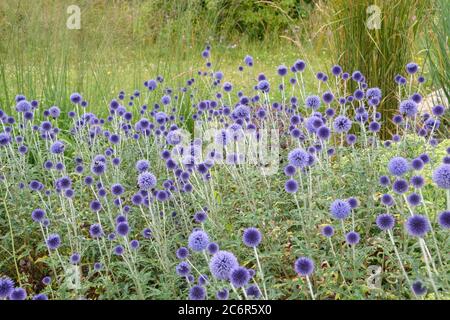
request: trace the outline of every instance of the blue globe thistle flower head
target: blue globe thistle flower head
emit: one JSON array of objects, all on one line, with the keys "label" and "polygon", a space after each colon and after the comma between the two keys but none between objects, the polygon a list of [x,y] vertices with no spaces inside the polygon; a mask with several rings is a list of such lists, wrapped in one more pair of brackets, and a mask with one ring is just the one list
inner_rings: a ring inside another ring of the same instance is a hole
[{"label": "blue globe thistle flower head", "polygon": [[423,296],[424,295],[427,293],[427,289],[425,285],[424,285],[422,281],[418,280],[417,280],[413,282],[411,288],[415,295],[419,296]]},{"label": "blue globe thistle flower head", "polygon": [[299,59],[295,61],[294,66],[296,72],[303,72],[306,67],[306,63],[302,60]]},{"label": "blue globe thistle flower head", "polygon": [[53,118],[57,118],[59,117],[61,112],[59,108],[60,107],[55,106],[51,106],[53,107],[50,107],[48,111],[50,116]]},{"label": "blue globe thistle flower head", "polygon": [[204,274],[200,274],[202,275],[199,275],[198,280],[198,284],[202,286],[204,286],[208,284],[208,276]]},{"label": "blue globe thistle flower head", "polygon": [[14,281],[9,278],[5,276],[4,276],[0,278],[0,298],[3,299],[4,299],[10,295],[14,289]]},{"label": "blue globe thistle flower head", "polygon": [[122,245],[118,245],[114,247],[113,252],[115,255],[120,256],[124,253],[124,247]]},{"label": "blue globe thistle flower head", "polygon": [[450,189],[450,164],[442,164],[434,170],[432,175],[432,179],[436,185],[440,188],[445,189]]},{"label": "blue globe thistle flower head", "polygon": [[407,64],[405,69],[408,74],[413,74],[417,73],[418,69],[419,68],[417,64],[413,62],[411,62]]},{"label": "blue globe thistle flower head", "polygon": [[382,93],[380,89],[376,87],[372,88],[367,89],[366,94],[366,98],[369,100],[374,98],[378,98],[376,99],[381,100],[382,97]]},{"label": "blue globe thistle flower head", "polygon": [[355,245],[359,243],[360,239],[360,234],[354,231],[351,231],[346,234],[346,242],[350,245]]},{"label": "blue globe thistle flower head", "polygon": [[380,230],[384,231],[389,230],[393,228],[395,224],[395,220],[393,216],[390,214],[381,214],[377,216],[376,220],[376,224]]},{"label": "blue globe thistle flower head", "polygon": [[437,105],[433,107],[432,110],[433,115],[435,115],[437,117],[442,116],[445,112],[445,107],[441,105]]},{"label": "blue globe thistle flower head", "polygon": [[323,227],[322,226],[321,233],[322,235],[328,238],[332,237],[333,236],[335,232],[333,227],[331,225],[327,225]]},{"label": "blue globe thistle flower head", "polygon": [[33,211],[31,215],[32,219],[36,222],[42,222],[42,221],[45,217],[45,210],[39,208],[34,210]]},{"label": "blue globe thistle flower head", "polygon": [[390,178],[387,176],[380,176],[379,181],[380,185],[385,187],[390,185],[391,183]]},{"label": "blue globe thistle flower head", "polygon": [[253,66],[253,57],[249,55],[246,55],[244,59],[244,63],[248,66],[250,67]]},{"label": "blue globe thistle flower head", "polygon": [[257,228],[251,227],[244,229],[242,240],[245,245],[249,247],[257,247],[260,243],[262,239],[262,234]]},{"label": "blue globe thistle flower head", "polygon": [[430,224],[427,217],[426,217],[422,215],[414,215],[410,217],[406,220],[405,226],[407,231],[409,235],[416,237],[423,237],[429,232],[430,228]]},{"label": "blue globe thistle flower head", "polygon": [[302,168],[308,166],[309,156],[309,154],[304,150],[300,148],[297,148],[288,153],[288,159],[289,163],[295,167],[300,168]]},{"label": "blue globe thistle flower head", "polygon": [[192,300],[204,300],[206,297],[206,289],[202,286],[198,285],[194,285],[196,286],[191,287],[189,291],[189,299]]},{"label": "blue globe thistle flower head", "polygon": [[259,90],[263,92],[268,93],[270,90],[270,85],[268,81],[266,80],[262,80],[258,82],[257,86],[258,90]]},{"label": "blue globe thistle flower head", "polygon": [[334,99],[334,95],[329,91],[325,92],[322,96],[322,100],[323,100],[325,104],[330,104]]},{"label": "blue globe thistle flower head", "polygon": [[100,224],[92,224],[90,227],[89,232],[91,237],[94,238],[98,238],[103,236],[103,232],[102,228]]},{"label": "blue globe thistle flower head", "polygon": [[413,187],[417,189],[419,189],[423,187],[425,183],[425,179],[421,176],[420,175],[416,175],[416,176],[411,177],[410,182]]},{"label": "blue globe thistle flower head", "polygon": [[180,259],[186,259],[189,255],[189,250],[185,247],[179,247],[181,248],[177,249],[176,254],[177,258]]},{"label": "blue globe thistle flower head", "polygon": [[124,221],[117,224],[116,229],[117,234],[118,234],[125,237],[126,236],[127,236],[130,230],[128,223],[125,221]]},{"label": "blue globe thistle flower head", "polygon": [[140,246],[140,242],[138,240],[134,239],[130,241],[130,248],[133,250],[137,250]]},{"label": "blue globe thistle flower head", "polygon": [[191,270],[190,266],[187,262],[183,261],[176,266],[176,273],[181,277],[185,277],[190,274]]},{"label": "blue globe thistle flower head", "polygon": [[405,158],[401,157],[394,157],[389,161],[388,165],[388,169],[392,175],[399,176],[401,176],[408,172],[410,167],[409,163]]},{"label": "blue globe thistle flower head", "polygon": [[50,150],[50,152],[54,154],[59,154],[63,153],[65,149],[65,144],[60,141],[56,141],[51,145]]},{"label": "blue globe thistle flower head", "polygon": [[342,220],[348,217],[351,212],[351,208],[349,203],[348,202],[348,201],[337,199],[330,206],[330,212],[331,214],[335,219]]},{"label": "blue globe thistle flower head", "polygon": [[194,221],[198,223],[202,223],[206,221],[207,217],[207,216],[206,212],[203,211],[199,211],[194,214]]},{"label": "blue globe thistle flower head", "polygon": [[381,127],[381,126],[378,122],[374,121],[370,122],[369,126],[369,130],[370,132],[374,132],[375,133],[380,131]]},{"label": "blue globe thistle flower head", "polygon": [[422,201],[421,195],[414,192],[407,196],[407,201],[410,206],[414,207],[420,205]]},{"label": "blue globe thistle flower head", "polygon": [[346,140],[347,144],[351,145],[355,144],[355,143],[357,139],[356,135],[352,134],[347,134],[346,136]]},{"label": "blue globe thistle flower head", "polygon": [[278,75],[283,76],[285,76],[287,74],[288,70],[288,68],[284,65],[280,65],[277,69],[277,71]]},{"label": "blue globe thistle flower head", "polygon": [[54,250],[58,248],[61,244],[61,240],[59,235],[57,234],[50,234],[47,238],[46,242],[47,246],[50,250]]},{"label": "blue globe thistle flower head", "polygon": [[351,128],[352,124],[352,121],[346,117],[344,116],[337,116],[333,122],[333,127],[336,133],[344,133],[348,132]]},{"label": "blue globe thistle flower head", "polygon": [[441,212],[438,216],[438,222],[441,227],[445,229],[449,229],[450,227],[450,210],[449,210]]},{"label": "blue globe thistle flower head", "polygon": [[121,184],[120,183],[116,183],[111,186],[111,193],[116,196],[118,196],[122,195],[125,191],[125,190]]},{"label": "blue globe thistle flower head", "polygon": [[290,179],[286,181],[285,186],[285,191],[288,193],[296,193],[298,190],[298,184],[296,180],[294,179]]},{"label": "blue globe thistle flower head", "polygon": [[138,185],[141,190],[149,190],[155,187],[157,183],[156,177],[151,173],[147,171],[143,171],[145,172],[140,173],[138,177]]},{"label": "blue globe thistle flower head", "polygon": [[418,110],[418,107],[417,103],[412,100],[405,100],[400,103],[399,108],[400,113],[404,114],[409,117],[413,117],[417,114]]},{"label": "blue globe thistle flower head", "polygon": [[297,170],[295,166],[291,165],[287,165],[284,169],[284,172],[286,176],[291,177],[295,175],[296,174],[296,170]]},{"label": "blue globe thistle flower head", "polygon": [[17,287],[13,289],[9,295],[9,300],[24,300],[27,298],[27,294],[24,288]]},{"label": "blue globe thistle flower head", "polygon": [[45,285],[49,285],[50,284],[52,280],[50,276],[46,276],[42,279],[42,283]]},{"label": "blue globe thistle flower head", "polygon": [[424,162],[420,158],[416,158],[411,161],[411,166],[414,170],[418,171],[422,170],[424,166]]},{"label": "blue globe thistle flower head", "polygon": [[188,239],[188,245],[192,250],[197,252],[205,250],[209,242],[209,237],[205,231],[201,230],[194,230],[190,235]]},{"label": "blue globe thistle flower head", "polygon": [[78,93],[75,92],[70,95],[70,101],[74,104],[78,104],[82,102],[82,96]]},{"label": "blue globe thistle flower head", "polygon": [[315,95],[310,95],[312,96],[308,96],[305,100],[305,105],[306,107],[311,109],[316,110],[320,107],[321,101],[319,96]]},{"label": "blue globe thistle flower head", "polygon": [[343,71],[341,66],[337,65],[334,65],[331,69],[332,74],[336,76],[339,76],[342,72]]},{"label": "blue globe thistle flower head", "polygon": [[81,260],[81,257],[79,253],[73,253],[70,257],[69,262],[70,260],[70,263],[74,265],[78,264]]},{"label": "blue globe thistle flower head", "polygon": [[28,112],[32,110],[32,107],[30,103],[26,100],[20,100],[16,105],[16,111],[22,113]]},{"label": "blue globe thistle flower head", "polygon": [[219,251],[219,247],[217,243],[213,242],[210,242],[207,247],[207,250],[209,254],[213,255]]},{"label": "blue globe thistle flower head", "polygon": [[1,132],[0,135],[0,146],[5,147],[3,146],[7,146],[10,142],[11,144],[11,138],[10,134],[9,134],[5,132]]},{"label": "blue globe thistle flower head", "polygon": [[251,285],[246,288],[246,292],[247,296],[254,299],[258,299],[261,295],[261,292],[259,288],[255,285]]},{"label": "blue globe thistle flower head", "polygon": [[306,276],[310,276],[314,271],[315,266],[313,260],[307,257],[300,257],[295,261],[294,265],[294,269],[295,271],[298,275],[306,277]]},{"label": "blue globe thistle flower head", "polygon": [[229,296],[229,293],[228,289],[225,288],[220,290],[216,292],[216,298],[219,300],[228,300]]},{"label": "blue globe thistle flower head", "polygon": [[250,280],[250,276],[248,271],[247,268],[238,266],[240,267],[235,268],[231,270],[229,279],[231,283],[235,288],[239,288],[243,287],[248,284],[249,280]]},{"label": "blue globe thistle flower head", "polygon": [[239,266],[237,259],[231,252],[225,251],[219,251],[213,255],[210,261],[209,266],[212,275],[216,278],[220,280],[228,280],[230,275],[231,270],[232,270]]},{"label": "blue globe thistle flower head", "polygon": [[331,134],[331,130],[329,128],[325,126],[322,126],[318,128],[316,132],[317,136],[320,140],[328,140],[330,138]]},{"label": "blue globe thistle flower head", "polygon": [[46,294],[42,293],[36,295],[31,299],[34,300],[48,300],[48,296]]},{"label": "blue globe thistle flower head", "polygon": [[392,187],[394,192],[398,194],[403,194],[407,192],[409,188],[409,185],[407,181],[403,179],[398,179],[393,183]]}]

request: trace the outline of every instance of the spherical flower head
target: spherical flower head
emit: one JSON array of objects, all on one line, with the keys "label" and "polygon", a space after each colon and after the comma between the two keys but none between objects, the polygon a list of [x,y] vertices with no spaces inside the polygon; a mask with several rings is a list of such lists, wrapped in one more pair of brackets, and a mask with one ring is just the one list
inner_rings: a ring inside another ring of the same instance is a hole
[{"label": "spherical flower head", "polygon": [[336,76],[339,76],[342,72],[342,67],[338,65],[334,65],[331,69],[332,74]]},{"label": "spherical flower head", "polygon": [[118,256],[122,255],[124,252],[124,247],[121,245],[117,245],[113,250],[114,254]]},{"label": "spherical flower head", "polygon": [[371,99],[376,98],[380,100],[382,97],[382,93],[380,89],[376,87],[372,88],[367,89],[366,94],[367,99]]},{"label": "spherical flower head", "polygon": [[277,69],[277,71],[278,75],[283,76],[285,76],[287,74],[288,70],[288,68],[284,65],[280,65]]},{"label": "spherical flower head", "polygon": [[440,213],[438,217],[438,222],[441,227],[445,229],[449,229],[450,227],[450,210],[448,210]]},{"label": "spherical flower head", "polygon": [[326,126],[322,126],[317,129],[316,133],[319,138],[319,139],[323,140],[327,140],[329,139],[331,134],[331,130],[327,127]]},{"label": "spherical flower head", "polygon": [[288,153],[288,160],[290,164],[298,168],[302,168],[308,165],[309,159],[309,154],[304,150],[300,148],[297,148]]},{"label": "spherical flower head", "polygon": [[310,276],[314,271],[314,267],[315,269],[314,263],[310,258],[306,257],[300,257],[295,261],[294,265],[294,269],[297,274],[301,276]]},{"label": "spherical flower head", "polygon": [[346,242],[351,245],[354,245],[359,243],[360,239],[360,234],[354,231],[351,231],[346,234]]},{"label": "spherical flower head", "polygon": [[141,190],[149,190],[155,187],[157,183],[156,177],[151,173],[147,171],[140,173],[138,177],[138,185]]},{"label": "spherical flower head", "polygon": [[0,299],[3,299],[9,296],[13,290],[14,288],[14,281],[9,278],[4,276],[0,278]]},{"label": "spherical flower head", "polygon": [[407,181],[403,179],[398,179],[393,183],[392,188],[393,186],[393,191],[398,194],[403,194],[407,192],[409,188],[409,185]]},{"label": "spherical flower head", "polygon": [[330,92],[329,91],[325,92],[322,96],[322,98],[325,104],[330,104],[334,99],[334,95]]},{"label": "spherical flower head", "polygon": [[60,154],[64,152],[65,146],[61,141],[56,141],[51,145],[50,150],[50,152],[54,154]]},{"label": "spherical flower head", "polygon": [[27,294],[25,290],[23,288],[17,287],[18,288],[14,288],[9,295],[9,300],[24,300],[27,298]]},{"label": "spherical flower head", "polygon": [[400,103],[399,110],[401,113],[405,114],[409,117],[413,117],[417,114],[418,110],[418,106],[417,103],[412,100],[405,100]]},{"label": "spherical flower head", "polygon": [[413,187],[417,189],[419,189],[423,187],[425,183],[425,181],[423,177],[419,175],[411,177],[410,182]]},{"label": "spherical flower head", "polygon": [[11,141],[11,137],[8,133],[4,132],[1,132],[0,135],[0,146],[4,146],[8,145]]},{"label": "spherical flower head", "polygon": [[352,124],[352,121],[346,117],[344,116],[337,116],[333,122],[333,127],[336,133],[344,133],[348,132],[351,128]]},{"label": "spherical flower head", "polygon": [[42,279],[42,283],[45,285],[49,285],[50,284],[52,279],[51,278],[50,276],[46,276]]},{"label": "spherical flower head", "polygon": [[189,250],[185,247],[181,247],[176,251],[176,255],[178,259],[184,259],[188,257],[189,255]]},{"label": "spherical flower head", "polygon": [[420,296],[424,295],[427,293],[427,289],[424,285],[422,281],[418,280],[415,280],[412,285],[412,289],[415,295]]},{"label": "spherical flower head", "polygon": [[189,274],[190,274],[191,269],[189,264],[187,262],[183,261],[176,266],[176,273],[181,277],[185,277]]},{"label": "spherical flower head", "polygon": [[119,196],[123,194],[125,190],[124,189],[122,185],[118,183],[116,183],[111,186],[111,193],[116,196]]},{"label": "spherical flower head", "polygon": [[300,60],[296,60],[295,64],[294,62],[294,67],[295,71],[300,72],[304,71],[304,70],[306,67],[306,63],[302,60],[298,59]]},{"label": "spherical flower head", "polygon": [[310,109],[316,110],[320,107],[321,101],[319,96],[315,95],[310,95],[312,96],[308,96],[305,100],[305,106],[308,108],[312,108]]},{"label": "spherical flower head", "polygon": [[59,235],[57,234],[50,234],[47,238],[46,243],[48,247],[50,250],[54,250],[58,248],[61,244],[61,240]]},{"label": "spherical flower head", "polygon": [[228,280],[231,272],[234,268],[238,267],[238,262],[236,257],[231,253],[227,251],[219,251],[213,255],[210,261],[209,266],[212,275],[220,280]]},{"label": "spherical flower head", "polygon": [[418,69],[418,65],[416,63],[412,62],[411,62],[406,65],[406,72],[409,74],[413,74],[417,73]]},{"label": "spherical flower head", "polygon": [[188,239],[188,244],[190,248],[194,251],[198,252],[206,249],[207,246],[209,242],[209,237],[206,232],[205,232],[201,230],[194,230],[190,235]]},{"label": "spherical flower head", "polygon": [[422,199],[420,195],[414,192],[414,193],[409,194],[407,197],[407,201],[409,205],[415,207],[413,206],[417,206],[422,203]]},{"label": "spherical flower head", "polygon": [[250,280],[250,276],[247,268],[243,267],[238,267],[231,270],[229,279],[232,285],[236,288],[244,287],[249,281]]},{"label": "spherical flower head", "polygon": [[349,204],[352,210],[353,209],[354,209],[358,207],[359,203],[357,199],[353,197],[352,197],[348,199],[347,200],[347,201]]},{"label": "spherical flower head", "polygon": [[437,117],[441,116],[445,113],[445,109],[444,106],[440,105],[437,105],[433,107],[432,110],[433,115],[437,116]]},{"label": "spherical flower head", "polygon": [[258,90],[262,90],[261,91],[266,93],[270,91],[270,85],[268,81],[266,80],[262,80],[258,82],[257,86]]},{"label": "spherical flower head", "polygon": [[103,235],[103,231],[101,225],[99,224],[92,224],[90,227],[89,232],[91,237],[94,238],[98,238],[102,236]]},{"label": "spherical flower head", "polygon": [[72,103],[77,104],[81,103],[82,99],[82,96],[78,93],[75,92],[70,95],[70,99]]},{"label": "spherical flower head", "polygon": [[418,237],[422,237],[426,235],[430,229],[430,224],[427,217],[420,215],[414,215],[410,217],[406,220],[405,226],[407,231],[411,236]]},{"label": "spherical flower head", "polygon": [[404,174],[408,171],[410,167],[408,162],[405,158],[401,157],[394,157],[389,161],[388,165],[388,169],[392,175],[399,176],[405,175]]},{"label": "spherical flower head", "polygon": [[216,298],[219,300],[228,300],[229,294],[229,293],[228,289],[225,288],[220,290],[216,292]]},{"label": "spherical flower head", "polygon": [[296,180],[294,179],[290,179],[286,181],[285,186],[285,191],[289,193],[296,193],[298,190],[298,184]]},{"label": "spherical flower head", "polygon": [[125,221],[117,224],[116,229],[117,234],[118,234],[122,236],[127,236],[130,230],[128,223]]},{"label": "spherical flower head", "polygon": [[246,55],[244,59],[244,63],[248,66],[250,67],[253,66],[253,57],[249,55]]},{"label": "spherical flower head", "polygon": [[208,253],[212,255],[218,252],[219,251],[219,247],[217,243],[213,242],[210,242],[207,247],[207,249]]},{"label": "spherical flower head", "polygon": [[389,230],[393,228],[395,224],[395,220],[393,216],[389,214],[379,214],[376,219],[376,223],[379,229],[383,231]]},{"label": "spherical flower head", "polygon": [[199,211],[194,214],[194,221],[198,223],[202,223],[206,221],[207,217],[207,214],[203,211]]},{"label": "spherical flower head", "polygon": [[78,264],[81,260],[81,257],[79,253],[73,253],[70,257],[70,263],[74,265]]},{"label": "spherical flower head", "polygon": [[204,300],[206,297],[206,289],[202,286],[198,285],[194,285],[189,291],[189,299],[192,300]]},{"label": "spherical flower head", "polygon": [[286,176],[291,177],[295,175],[296,171],[296,167],[292,165],[288,165],[284,168],[284,172]]},{"label": "spherical flower head", "polygon": [[337,199],[331,204],[330,209],[331,215],[335,218],[339,220],[343,220],[343,219],[347,218],[351,211],[351,208],[348,202],[348,201]]},{"label": "spherical flower head", "polygon": [[328,225],[324,226],[321,230],[322,235],[328,238],[332,237],[333,236],[335,232],[333,227],[331,225]]},{"label": "spherical flower head", "polygon": [[262,237],[261,233],[257,228],[251,227],[244,230],[242,240],[245,245],[249,247],[257,247],[260,243],[262,239]]},{"label": "spherical flower head", "polygon": [[31,215],[33,220],[37,222],[42,222],[45,216],[45,211],[42,209],[39,208],[34,210],[33,211]]},{"label": "spherical flower head", "polygon": [[446,189],[450,189],[450,164],[443,164],[436,168],[432,174],[432,178],[435,184],[440,188]]},{"label": "spherical flower head", "polygon": [[421,158],[416,158],[411,161],[411,166],[414,170],[419,171],[424,167],[424,163]]},{"label": "spherical flower head", "polygon": [[31,299],[34,300],[48,300],[48,296],[45,294],[41,293],[36,295]]}]

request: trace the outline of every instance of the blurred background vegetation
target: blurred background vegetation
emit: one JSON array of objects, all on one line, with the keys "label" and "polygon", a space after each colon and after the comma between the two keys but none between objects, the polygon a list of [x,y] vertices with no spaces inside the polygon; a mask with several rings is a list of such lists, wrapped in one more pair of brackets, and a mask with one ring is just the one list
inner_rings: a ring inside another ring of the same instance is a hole
[{"label": "blurred background vegetation", "polygon": [[[379,86],[386,97],[381,106],[386,123],[397,106],[393,77],[398,73],[404,73],[404,65],[412,59],[424,66],[421,71],[427,76],[427,88],[431,91],[443,87],[448,96],[448,62],[449,4],[447,0],[196,0],[175,1],[155,0],[150,1],[84,0],[1,0],[0,5],[0,107],[7,110],[12,106],[14,97],[18,92],[39,99],[45,104],[54,104],[64,107],[72,91],[82,92],[91,105],[98,108],[121,89],[129,90],[142,87],[142,81],[160,74],[169,79],[171,85],[182,85],[188,75],[197,72],[201,62],[200,52],[207,42],[213,46],[213,64],[236,82],[240,77],[233,77],[245,54],[252,54],[255,58],[258,72],[275,73],[276,66],[282,63],[291,65],[296,58],[303,58],[313,66],[312,70],[329,72],[331,64],[340,63],[348,71],[359,69],[365,74],[371,86]],[[67,7],[76,3],[81,9],[81,30],[66,29]],[[374,3],[381,8],[381,30],[365,28],[369,14],[366,9]]]}]

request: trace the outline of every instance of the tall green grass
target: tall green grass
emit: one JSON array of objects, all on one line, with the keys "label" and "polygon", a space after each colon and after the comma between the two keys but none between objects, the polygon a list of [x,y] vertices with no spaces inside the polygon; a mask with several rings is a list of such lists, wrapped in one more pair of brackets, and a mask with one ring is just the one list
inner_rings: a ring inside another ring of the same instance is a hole
[{"label": "tall green grass", "polygon": [[[332,32],[331,43],[335,57],[345,70],[359,70],[366,76],[369,86],[378,86],[382,91],[384,97],[379,107],[382,117],[384,132],[382,133],[384,138],[390,137],[392,126],[391,117],[397,111],[398,103],[396,95],[396,85],[393,80],[396,74],[404,74],[405,65],[414,58],[414,51],[418,33],[420,32],[428,13],[429,5],[428,1],[416,0],[380,0],[376,1],[366,0],[331,0],[326,8],[330,28]],[[371,14],[366,11],[371,4],[380,7],[381,28],[368,29],[366,24]]]}]

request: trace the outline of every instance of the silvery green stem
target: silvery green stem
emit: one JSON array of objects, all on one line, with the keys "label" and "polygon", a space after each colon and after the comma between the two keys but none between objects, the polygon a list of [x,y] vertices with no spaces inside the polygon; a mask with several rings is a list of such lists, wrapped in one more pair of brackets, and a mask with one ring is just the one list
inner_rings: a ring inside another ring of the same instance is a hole
[{"label": "silvery green stem", "polygon": [[433,289],[435,293],[437,300],[439,297],[438,292],[432,276],[431,270],[427,253],[425,247],[425,243],[423,239],[421,238],[419,238],[419,244],[420,244],[423,255],[425,262],[427,273]]},{"label": "silvery green stem", "polygon": [[268,298],[265,281],[263,272],[259,259],[258,253],[256,247],[253,247],[254,249],[255,256],[257,263],[258,268],[261,280],[263,285],[264,294],[266,301]]},{"label": "silvery green stem", "polygon": [[310,281],[309,276],[306,276],[307,283],[308,285],[312,300],[315,300],[314,291],[313,293],[312,285]]},{"label": "silvery green stem", "polygon": [[[402,272],[405,279],[410,287],[411,287],[411,283],[412,284],[407,274],[405,269],[398,251],[393,237],[392,233],[390,229],[387,230],[387,231],[392,245],[396,256]],[[417,297],[413,291],[414,296],[417,298]]]},{"label": "silvery green stem", "polygon": [[242,298],[239,294],[236,289],[230,281],[230,285],[232,289],[237,296],[239,300],[242,300]]},{"label": "silvery green stem", "polygon": [[334,248],[333,244],[330,237],[328,237],[332,253],[333,253],[335,260],[336,258],[336,263],[338,267],[338,269],[341,274],[343,281],[344,284],[346,284],[346,282],[341,266],[339,262],[335,251]]}]

